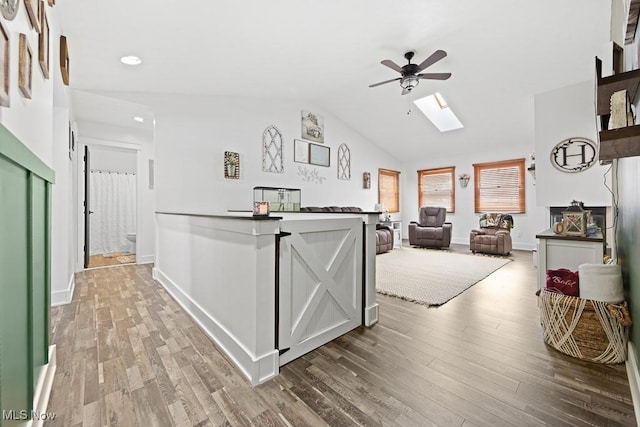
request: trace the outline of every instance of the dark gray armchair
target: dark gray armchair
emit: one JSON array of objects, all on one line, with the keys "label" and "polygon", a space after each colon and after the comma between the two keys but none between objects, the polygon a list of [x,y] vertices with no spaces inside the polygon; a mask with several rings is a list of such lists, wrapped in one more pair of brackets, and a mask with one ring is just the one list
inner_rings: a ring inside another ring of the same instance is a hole
[{"label": "dark gray armchair", "polygon": [[446,209],[443,207],[421,207],[419,213],[419,220],[416,222],[414,221],[409,224],[409,241],[410,245],[429,247],[449,247],[451,242],[452,224],[444,221],[446,220]]}]

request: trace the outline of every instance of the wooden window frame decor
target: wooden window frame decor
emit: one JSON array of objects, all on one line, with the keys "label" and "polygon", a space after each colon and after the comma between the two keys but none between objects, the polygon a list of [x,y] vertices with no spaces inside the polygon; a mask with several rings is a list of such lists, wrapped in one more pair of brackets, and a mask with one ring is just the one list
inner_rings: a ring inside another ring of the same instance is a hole
[{"label": "wooden window frame decor", "polygon": [[70,63],[68,47],[67,37],[61,34],[60,39],[60,67],[63,83],[67,86],[69,86],[70,78]]},{"label": "wooden window frame decor", "polygon": [[38,58],[41,70],[45,79],[49,79],[49,56],[50,46],[49,42],[50,34],[50,30],[48,21],[46,13],[46,8],[42,3],[40,13],[40,24],[41,30],[39,33],[39,39]]},{"label": "wooden window frame decor", "polygon": [[10,44],[9,33],[1,20],[0,23],[0,106],[9,107],[10,103],[9,73],[10,67]]},{"label": "wooden window frame decor", "polygon": [[314,165],[326,167],[330,167],[330,147],[322,145],[309,143],[309,163]]},{"label": "wooden window frame decor", "polygon": [[294,162],[309,164],[309,142],[302,140],[294,139]]},{"label": "wooden window frame decor", "polygon": [[22,94],[26,98],[31,99],[32,95],[32,83],[33,55],[30,46],[29,46],[26,34],[20,32],[19,37],[19,65],[18,86]]},{"label": "wooden window frame decor", "polygon": [[40,34],[40,17],[42,6],[41,0],[24,0],[25,9],[26,9],[29,21],[36,32]]},{"label": "wooden window frame decor", "polygon": [[[449,179],[450,187],[448,188],[435,189],[434,191],[445,191],[449,193],[449,203],[445,206],[448,213],[455,213],[455,166],[448,167],[436,168],[432,169],[418,170],[418,207],[431,206],[436,206],[433,202],[428,200],[428,196],[425,194],[427,190],[423,188],[423,177],[443,175],[449,175]],[[438,203],[437,206],[442,206],[442,203]]]}]

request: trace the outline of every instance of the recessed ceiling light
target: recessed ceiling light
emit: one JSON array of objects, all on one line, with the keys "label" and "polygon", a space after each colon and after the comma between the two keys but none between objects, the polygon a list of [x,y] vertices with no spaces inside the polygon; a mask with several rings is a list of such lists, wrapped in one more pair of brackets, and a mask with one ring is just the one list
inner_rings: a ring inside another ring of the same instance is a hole
[{"label": "recessed ceiling light", "polygon": [[144,122],[144,118],[139,116],[135,116],[134,118],[133,116],[133,120],[137,122],[142,123]]},{"label": "recessed ceiling light", "polygon": [[124,56],[120,58],[120,60],[123,64],[130,65],[138,65],[142,63],[142,59],[138,57],[133,55],[128,55],[130,56]]}]

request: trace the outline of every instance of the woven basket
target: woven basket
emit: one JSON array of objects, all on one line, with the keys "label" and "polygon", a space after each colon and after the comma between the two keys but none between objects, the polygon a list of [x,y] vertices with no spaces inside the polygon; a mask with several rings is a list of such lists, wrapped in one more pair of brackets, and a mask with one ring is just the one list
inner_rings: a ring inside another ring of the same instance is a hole
[{"label": "woven basket", "polygon": [[619,305],[569,296],[543,290],[539,294],[539,307],[545,342],[556,349],[571,356],[585,360],[601,363],[610,364],[623,363],[626,359],[626,354],[628,335],[628,326],[632,325],[626,301]]}]

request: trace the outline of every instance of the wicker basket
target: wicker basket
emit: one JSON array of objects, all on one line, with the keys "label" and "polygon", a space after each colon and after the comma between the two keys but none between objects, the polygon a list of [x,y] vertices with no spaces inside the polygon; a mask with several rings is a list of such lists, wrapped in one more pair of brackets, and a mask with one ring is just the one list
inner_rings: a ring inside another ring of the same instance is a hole
[{"label": "wicker basket", "polygon": [[612,364],[621,363],[626,360],[626,355],[628,335],[628,326],[632,325],[626,301],[619,305],[569,296],[543,290],[539,294],[539,307],[545,342],[556,349],[571,356],[585,360],[601,363]]}]

